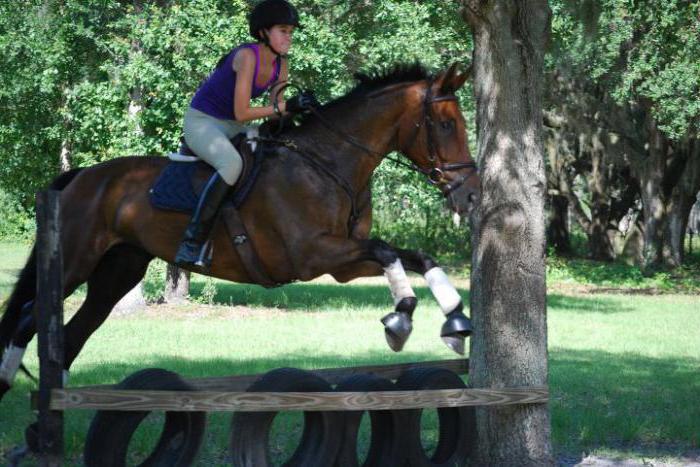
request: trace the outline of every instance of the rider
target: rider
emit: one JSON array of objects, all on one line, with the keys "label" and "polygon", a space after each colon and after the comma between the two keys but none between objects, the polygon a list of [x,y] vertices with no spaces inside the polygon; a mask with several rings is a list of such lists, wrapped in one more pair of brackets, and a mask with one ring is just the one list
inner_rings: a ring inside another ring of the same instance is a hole
[{"label": "rider", "polygon": [[[296,28],[301,29],[298,14],[293,5],[284,0],[265,0],[256,5],[249,17],[250,32],[256,42],[243,44],[235,48],[219,60],[217,67],[197,91],[184,118],[184,135],[187,145],[202,159],[214,167],[216,171],[205,186],[175,258],[175,263],[180,266],[203,265],[203,244],[208,236],[219,209],[226,195],[237,180],[242,170],[242,158],[229,140],[235,135],[246,130],[244,123],[253,120],[290,113],[302,112],[317,103],[312,93],[302,93],[285,101],[280,91],[276,100],[273,91],[288,79],[287,54],[291,46],[293,33]],[[260,97],[267,90],[271,91],[270,105],[259,107],[251,107],[251,98]]]}]

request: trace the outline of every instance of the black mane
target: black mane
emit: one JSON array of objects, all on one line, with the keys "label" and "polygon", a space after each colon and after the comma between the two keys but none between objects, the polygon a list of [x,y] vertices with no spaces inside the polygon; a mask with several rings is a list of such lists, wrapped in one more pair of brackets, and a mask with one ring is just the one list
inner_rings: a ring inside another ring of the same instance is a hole
[{"label": "black mane", "polygon": [[432,78],[422,64],[417,62],[410,64],[402,63],[396,64],[392,67],[386,70],[377,72],[373,74],[357,73],[353,76],[360,82],[344,97],[357,96],[363,96],[380,89],[394,84],[407,83],[423,80]]},{"label": "black mane", "polygon": [[[365,73],[356,73],[354,76],[358,82],[355,87],[345,94],[321,106],[319,111],[329,110],[337,105],[350,102],[361,99],[374,92],[395,84],[408,83],[434,78],[421,63],[416,62],[411,64],[403,63],[398,63],[387,69],[378,71],[371,74]],[[314,116],[307,114],[297,120],[298,125],[297,129],[302,128],[309,120],[314,120]],[[295,128],[289,128],[290,131]]]}]

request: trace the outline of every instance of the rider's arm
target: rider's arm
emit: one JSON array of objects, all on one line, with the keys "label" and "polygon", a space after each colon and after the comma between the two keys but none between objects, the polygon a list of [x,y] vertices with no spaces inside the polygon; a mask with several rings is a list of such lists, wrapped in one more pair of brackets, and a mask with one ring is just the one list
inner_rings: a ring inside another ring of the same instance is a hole
[{"label": "rider's arm", "polygon": [[[288,80],[288,72],[287,59],[283,58],[281,63],[279,76],[276,82],[271,85],[270,92],[270,104],[274,106],[275,95],[280,87],[284,86]],[[282,112],[285,110],[284,97],[284,88],[282,91],[278,93],[277,98],[278,109]]]},{"label": "rider's arm", "polygon": [[[254,76],[256,61],[256,57],[253,51],[247,48],[239,50],[236,54],[233,61],[233,68],[236,73],[236,78],[234,102],[234,113],[236,121],[242,122],[269,117],[275,114],[274,109],[272,105],[261,107],[251,107],[251,92]],[[284,103],[282,103],[279,108],[284,111]]]}]

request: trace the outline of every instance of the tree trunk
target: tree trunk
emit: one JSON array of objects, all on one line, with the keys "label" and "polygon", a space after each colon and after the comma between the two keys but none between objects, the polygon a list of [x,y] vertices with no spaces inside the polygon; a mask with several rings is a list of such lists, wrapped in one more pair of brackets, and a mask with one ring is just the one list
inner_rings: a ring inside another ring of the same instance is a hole
[{"label": "tree trunk", "polygon": [[676,209],[680,209],[681,203],[677,195],[675,204],[673,194],[685,172],[690,152],[679,143],[674,148],[670,141],[662,134],[652,116],[648,115],[647,124],[649,132],[648,157],[638,168],[641,187],[644,218],[644,248],[642,270],[646,275],[660,268],[672,269],[680,264],[671,252],[680,245],[680,240],[672,241],[672,236],[680,234],[677,222],[675,227],[670,225],[671,221],[671,212]]},{"label": "tree trunk", "polygon": [[61,173],[67,172],[67,171],[71,170],[71,152],[69,143],[67,139],[62,140],[60,155],[59,158],[59,168]]},{"label": "tree trunk", "polygon": [[172,264],[168,264],[166,271],[166,278],[163,296],[163,301],[166,303],[180,303],[186,301],[189,293],[190,277],[190,272],[182,269]]},{"label": "tree trunk", "polygon": [[[545,225],[544,202],[546,186],[544,152],[542,137],[542,92],[544,51],[549,31],[550,10],[546,0],[514,1],[463,0],[465,18],[470,25],[474,39],[474,89],[477,106],[477,122],[483,198],[473,217],[473,266],[471,282],[471,312],[474,326],[470,354],[470,383],[477,388],[494,388],[548,385],[546,317],[545,252]],[[553,465],[550,436],[550,421],[548,404],[478,407],[477,412],[478,439],[472,463],[476,465],[503,466]]]},{"label": "tree trunk", "polygon": [[671,197],[671,201],[668,212],[669,219],[664,238],[664,255],[665,263],[674,266],[680,266],[684,260],[684,242],[692,208],[697,199],[697,194],[700,189],[700,140],[692,140],[683,144],[683,151],[686,151],[686,163],[679,182],[674,188]]},{"label": "tree trunk", "polygon": [[551,246],[558,255],[568,255],[571,251],[568,224],[568,200],[565,196],[557,195],[550,196],[551,203],[549,225],[547,232],[547,243]]}]

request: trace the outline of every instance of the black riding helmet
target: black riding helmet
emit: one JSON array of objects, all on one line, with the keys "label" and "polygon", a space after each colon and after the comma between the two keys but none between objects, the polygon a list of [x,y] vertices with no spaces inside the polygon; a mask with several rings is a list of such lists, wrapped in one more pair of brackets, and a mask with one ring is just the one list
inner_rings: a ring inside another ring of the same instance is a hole
[{"label": "black riding helmet", "polygon": [[303,29],[299,21],[299,16],[295,7],[290,3],[285,0],[264,0],[255,6],[249,18],[250,33],[256,41],[260,40],[269,45],[269,41],[265,33],[260,34],[263,30],[279,24],[292,25],[299,29]]}]

